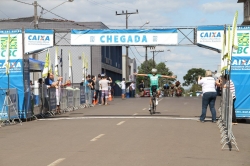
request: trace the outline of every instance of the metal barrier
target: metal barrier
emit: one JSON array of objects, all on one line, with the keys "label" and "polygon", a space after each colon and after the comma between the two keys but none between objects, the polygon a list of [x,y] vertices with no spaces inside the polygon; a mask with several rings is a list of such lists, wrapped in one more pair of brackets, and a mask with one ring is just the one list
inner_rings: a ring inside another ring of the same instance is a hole
[{"label": "metal barrier", "polygon": [[60,99],[60,106],[61,110],[65,113],[66,112],[68,107],[67,106],[67,90],[63,88],[61,88]]},{"label": "metal barrier", "polygon": [[74,110],[75,110],[79,109],[80,105],[80,89],[79,88],[75,88],[74,91],[74,96],[73,94],[74,100]]},{"label": "metal barrier", "polygon": [[230,151],[232,148],[232,143],[236,148],[238,152],[239,150],[239,148],[237,146],[236,139],[233,134],[232,127],[232,119],[233,103],[233,99],[232,92],[230,92],[229,88],[224,88],[222,92],[222,96],[221,105],[219,109],[220,116],[218,120],[217,124],[220,130],[221,135],[221,139],[220,143],[223,144],[222,149],[224,149],[226,144],[227,146],[228,144]]},{"label": "metal barrier", "polygon": [[0,121],[2,121],[1,125],[0,123],[0,128],[2,124],[10,124],[15,123],[15,119],[19,120],[20,123],[22,123],[21,119],[19,117],[18,104],[19,106],[18,100],[18,96],[17,89],[15,88],[12,88],[8,89],[0,89]]},{"label": "metal barrier", "polygon": [[[74,88],[61,88],[57,90],[56,88],[47,88],[47,85],[43,84],[38,87],[32,87],[32,90],[38,92],[34,94],[33,95],[32,93],[33,97],[31,97],[31,102],[29,102],[30,108],[31,109],[33,113],[33,117],[37,118],[39,116],[43,118],[55,115],[57,106],[57,96],[60,95],[59,97],[60,103],[60,108],[63,113],[70,111],[76,110],[80,108],[84,108],[85,106],[85,88],[84,86],[80,86],[80,90],[79,88],[72,89]],[[12,90],[10,90],[10,96],[13,103],[17,111],[18,107],[18,95]],[[8,116],[6,111],[4,108],[0,107],[0,120],[7,119],[6,117]],[[0,93],[2,93],[2,95],[0,95],[0,106],[4,105],[5,89],[0,89]],[[15,115],[15,117],[14,117],[14,113],[12,110],[10,113],[11,118],[18,118],[21,115]],[[20,112],[17,112],[17,114],[20,114]]]},{"label": "metal barrier", "polygon": [[74,89],[72,88],[66,88],[67,92],[67,110],[69,111],[73,111],[74,109]]}]

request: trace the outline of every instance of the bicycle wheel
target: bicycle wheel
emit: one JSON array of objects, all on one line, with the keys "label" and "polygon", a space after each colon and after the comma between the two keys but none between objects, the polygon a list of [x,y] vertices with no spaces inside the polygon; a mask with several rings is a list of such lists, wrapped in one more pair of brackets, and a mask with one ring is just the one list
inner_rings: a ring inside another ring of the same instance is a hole
[{"label": "bicycle wheel", "polygon": [[153,102],[153,108],[152,106],[153,114],[155,114],[156,110],[156,98],[154,98],[152,104]]},{"label": "bicycle wheel", "polygon": [[152,105],[151,104],[150,108],[151,106],[150,111],[151,116],[153,113],[154,105],[153,100],[154,102],[153,97],[151,97],[151,101]]}]

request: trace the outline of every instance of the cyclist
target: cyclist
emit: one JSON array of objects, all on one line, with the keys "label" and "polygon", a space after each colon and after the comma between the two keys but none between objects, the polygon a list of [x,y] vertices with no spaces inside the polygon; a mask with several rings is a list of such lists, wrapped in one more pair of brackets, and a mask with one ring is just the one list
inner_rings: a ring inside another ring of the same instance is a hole
[{"label": "cyclist", "polygon": [[169,76],[165,75],[157,74],[157,69],[153,68],[152,70],[152,74],[140,74],[134,73],[134,75],[139,76],[148,76],[150,79],[150,97],[151,95],[150,100],[149,111],[151,111],[152,99],[151,100],[152,96],[152,89],[155,88],[156,88],[157,93],[156,100],[156,105],[158,105],[158,100],[160,93],[158,82],[159,78],[163,77],[164,78],[176,78],[176,76]]}]

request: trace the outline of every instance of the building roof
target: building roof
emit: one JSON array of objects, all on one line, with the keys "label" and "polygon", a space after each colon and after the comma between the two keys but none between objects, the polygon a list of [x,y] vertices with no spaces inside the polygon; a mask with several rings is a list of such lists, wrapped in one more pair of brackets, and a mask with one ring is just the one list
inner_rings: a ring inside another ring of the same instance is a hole
[{"label": "building roof", "polygon": [[[53,19],[39,18],[38,25],[38,29],[54,29],[55,31],[62,32],[68,32],[72,29],[108,29],[108,27],[104,24],[101,22],[77,22],[69,20]],[[25,18],[8,19],[4,19],[0,20],[0,28],[3,29],[18,29],[22,28],[26,29],[30,29],[34,28],[34,22],[33,24],[34,17],[23,17]]]},{"label": "building roof", "polygon": [[241,3],[247,1],[245,0],[238,0],[238,2],[236,3]]}]

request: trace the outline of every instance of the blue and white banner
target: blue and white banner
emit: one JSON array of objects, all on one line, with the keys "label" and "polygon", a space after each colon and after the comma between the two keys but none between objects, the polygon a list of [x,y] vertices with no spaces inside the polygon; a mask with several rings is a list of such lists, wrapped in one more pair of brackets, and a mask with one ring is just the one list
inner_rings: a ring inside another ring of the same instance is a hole
[{"label": "blue and white banner", "polygon": [[80,104],[85,104],[85,86],[80,86]]},{"label": "blue and white banner", "polygon": [[224,34],[224,26],[201,26],[197,27],[197,45],[208,47],[216,49],[221,50],[222,44],[222,34]]},{"label": "blue and white banner", "polygon": [[250,57],[249,42],[250,28],[249,26],[243,27],[245,26],[238,26],[237,28],[238,48],[238,49],[233,51],[232,55],[231,64],[231,78],[233,81],[235,85],[236,95],[236,103],[235,101],[236,116],[239,118],[250,118],[250,104],[249,106],[250,100]]},{"label": "blue and white banner", "polygon": [[30,53],[42,50],[48,48],[53,47],[54,45],[54,32],[53,30],[49,30],[33,29],[26,29],[25,32],[25,53]]},{"label": "blue and white banner", "polygon": [[[8,74],[7,76],[5,72],[5,68],[4,64],[5,62],[4,60],[0,60],[0,87],[6,89],[8,88],[8,83],[10,88],[15,88],[17,89],[18,99],[18,104],[17,111],[19,111],[19,113],[18,113],[21,119],[23,113],[25,109],[24,104],[25,103],[24,96],[24,78],[23,73],[24,67],[23,60],[21,59],[17,59],[15,60],[10,60],[10,66],[9,83],[8,80]],[[2,106],[0,102],[0,107]]]},{"label": "blue and white banner", "polygon": [[118,30],[106,29],[104,30],[71,30],[71,45],[96,45],[100,46],[105,45],[112,46],[133,45],[177,45],[178,43],[178,36],[177,29],[147,29],[149,30],[141,29],[124,29]]}]

